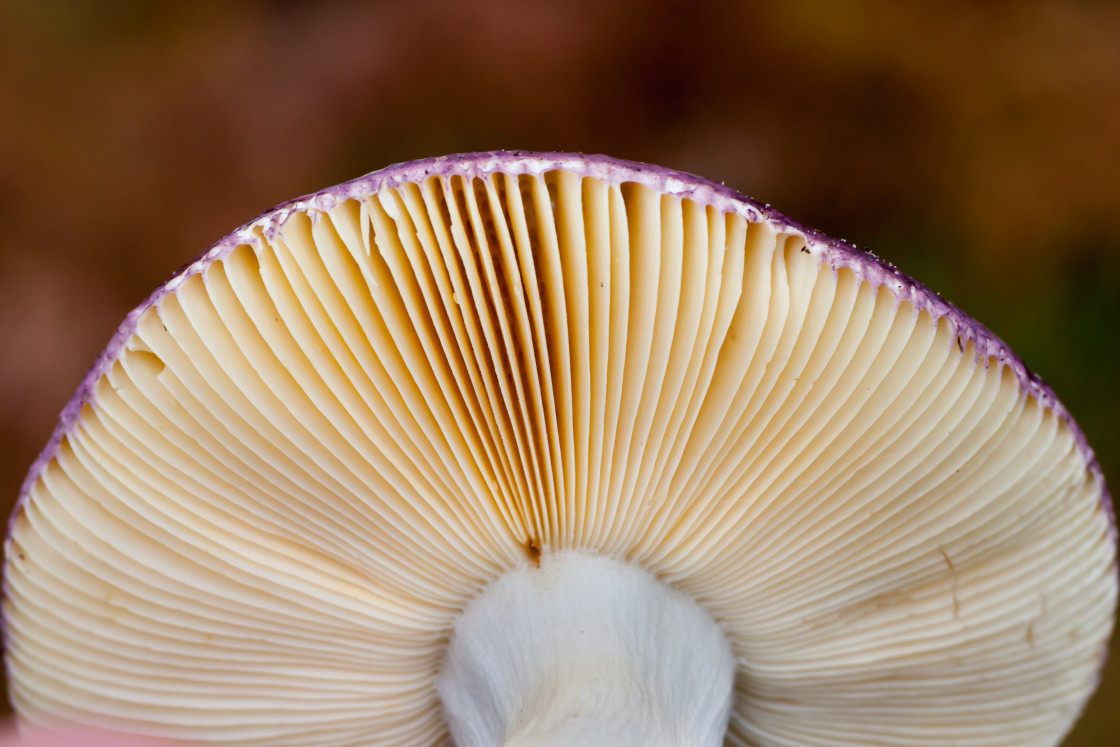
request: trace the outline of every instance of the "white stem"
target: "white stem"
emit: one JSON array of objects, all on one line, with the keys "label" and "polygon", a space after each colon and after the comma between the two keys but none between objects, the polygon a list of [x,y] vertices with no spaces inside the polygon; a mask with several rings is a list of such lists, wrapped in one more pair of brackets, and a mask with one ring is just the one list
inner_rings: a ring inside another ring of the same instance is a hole
[{"label": "white stem", "polygon": [[665,586],[644,570],[603,557],[565,552],[542,556],[540,568],[525,567],[506,572],[469,605],[456,624],[437,684],[451,733],[459,747],[491,747],[495,745],[721,745],[731,706],[735,658],[721,630],[707,613],[690,598]]}]

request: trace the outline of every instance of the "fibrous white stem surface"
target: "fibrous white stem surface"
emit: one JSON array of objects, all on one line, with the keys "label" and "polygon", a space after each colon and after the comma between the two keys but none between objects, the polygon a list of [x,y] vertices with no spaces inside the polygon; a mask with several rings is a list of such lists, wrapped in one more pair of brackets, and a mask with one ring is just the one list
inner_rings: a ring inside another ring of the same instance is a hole
[{"label": "fibrous white stem surface", "polygon": [[643,569],[604,557],[565,551],[543,557],[540,567],[520,567],[504,574],[469,605],[457,623],[437,686],[453,736],[460,747],[500,745],[721,745],[731,705],[735,658],[720,628],[695,601],[663,584]]}]

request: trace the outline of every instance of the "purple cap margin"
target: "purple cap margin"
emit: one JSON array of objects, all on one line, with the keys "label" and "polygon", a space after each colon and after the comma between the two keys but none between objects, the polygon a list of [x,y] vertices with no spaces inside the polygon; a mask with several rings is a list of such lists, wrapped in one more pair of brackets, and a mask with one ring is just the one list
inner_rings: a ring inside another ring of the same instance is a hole
[{"label": "purple cap margin", "polygon": [[[485,177],[495,173],[532,176],[559,169],[613,184],[631,182],[738,215],[751,222],[767,222],[781,232],[804,236],[807,250],[837,270],[847,269],[876,288],[885,287],[899,300],[929,313],[934,320],[947,319],[962,346],[972,341],[977,359],[1007,367],[1015,373],[1024,395],[1032,397],[1066,423],[1074,437],[1087,468],[1101,489],[1100,504],[1109,521],[1109,533],[1115,545],[1118,536],[1113,504],[1097,459],[1080,428],[1053,392],[1003,341],[974,319],[914,279],[875,256],[798,223],[766,205],[761,204],[720,183],[670,169],[598,155],[520,151],[499,151],[451,155],[401,163],[309,195],[284,202],[229,234],[183,268],[130,312],[86,374],[62,413],[48,443],[31,466],[8,524],[8,538],[35,482],[58,452],[61,441],[79,419],[83,406],[92,401],[95,384],[119,356],[143,314],[189,278],[202,272],[209,264],[230,254],[237,246],[259,244],[259,234],[272,238],[293,213],[328,211],[339,203],[435,176]],[[7,597],[7,579],[5,574],[2,593]]]}]

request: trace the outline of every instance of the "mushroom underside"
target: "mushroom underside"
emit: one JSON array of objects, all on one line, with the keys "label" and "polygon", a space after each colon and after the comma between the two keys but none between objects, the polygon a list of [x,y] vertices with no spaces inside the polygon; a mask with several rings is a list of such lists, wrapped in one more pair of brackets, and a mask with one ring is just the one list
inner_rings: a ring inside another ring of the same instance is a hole
[{"label": "mushroom underside", "polygon": [[976,330],[847,266],[836,266],[816,237],[768,217],[653,186],[622,166],[607,175],[552,165],[487,170],[458,169],[308,201],[247,227],[137,311],[25,491],[6,545],[7,658],[13,703],[27,723],[63,718],[183,739],[241,744],[423,744],[447,738],[434,682],[459,613],[490,583],[551,553],[577,551],[636,566],[696,602],[722,629],[737,661],[728,744],[1054,744],[1068,730],[1093,688],[1116,602],[1115,546],[1101,479],[1068,419],[1028,391],[1018,370],[987,355]]}]

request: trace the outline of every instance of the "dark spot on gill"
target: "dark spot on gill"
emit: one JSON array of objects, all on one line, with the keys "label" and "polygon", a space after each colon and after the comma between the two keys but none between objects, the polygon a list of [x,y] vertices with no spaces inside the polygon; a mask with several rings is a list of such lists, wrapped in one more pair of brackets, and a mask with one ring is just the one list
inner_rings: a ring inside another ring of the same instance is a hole
[{"label": "dark spot on gill", "polygon": [[949,570],[951,579],[951,587],[950,591],[952,600],[952,610],[954,619],[959,619],[960,615],[960,602],[958,594],[958,580],[955,566],[947,553],[943,548],[939,547],[938,551],[941,555]]},{"label": "dark spot on gill", "polygon": [[540,567],[541,547],[538,541],[534,538],[528,538],[525,543],[525,548],[526,554],[530,562],[533,566],[538,568]]}]

